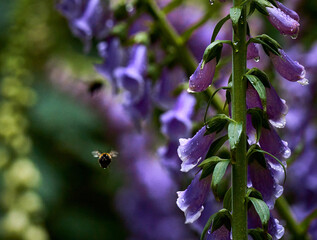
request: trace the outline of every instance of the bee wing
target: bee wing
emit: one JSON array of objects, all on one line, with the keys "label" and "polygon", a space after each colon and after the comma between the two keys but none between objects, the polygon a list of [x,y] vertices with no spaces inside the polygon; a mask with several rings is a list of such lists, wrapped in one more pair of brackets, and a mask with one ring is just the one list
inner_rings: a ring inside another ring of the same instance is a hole
[{"label": "bee wing", "polygon": [[113,150],[109,153],[111,157],[117,157],[118,153],[117,151],[113,151]]},{"label": "bee wing", "polygon": [[95,157],[99,157],[100,156],[100,152],[98,151],[92,151],[92,155]]}]

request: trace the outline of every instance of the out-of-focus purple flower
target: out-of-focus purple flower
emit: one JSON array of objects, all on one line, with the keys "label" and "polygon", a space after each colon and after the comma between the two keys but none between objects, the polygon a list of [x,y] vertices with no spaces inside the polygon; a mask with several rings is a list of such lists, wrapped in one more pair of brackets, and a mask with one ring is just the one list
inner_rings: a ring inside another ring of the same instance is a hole
[{"label": "out-of-focus purple flower", "polygon": [[178,155],[182,161],[181,167],[181,171],[186,172],[187,172],[192,169],[200,163],[205,158],[210,146],[214,139],[215,135],[214,133],[212,134],[205,135],[206,131],[206,127],[204,126],[196,133],[194,137],[187,139],[182,138],[180,139],[179,140],[180,145],[177,150],[178,154]]},{"label": "out-of-focus purple flower", "polygon": [[283,191],[283,187],[282,186],[278,184],[278,180],[274,178],[274,175],[270,167],[267,163],[265,168],[260,164],[256,161],[254,161],[248,165],[248,187],[253,187],[259,191],[261,192],[263,199],[266,203],[270,209],[273,209],[275,201],[278,197],[280,197]]},{"label": "out-of-focus purple flower", "polygon": [[115,38],[114,38],[106,42],[100,42],[97,47],[98,47],[99,54],[104,60],[105,61],[101,64],[95,64],[95,68],[97,72],[112,83],[112,86],[115,92],[117,91],[118,85],[115,78],[114,74],[114,70],[119,67],[122,61],[123,53],[120,47],[120,43],[119,39]]},{"label": "out-of-focus purple flower", "polygon": [[270,57],[273,64],[277,72],[284,78],[290,81],[296,81],[299,83],[303,85],[307,85],[309,81],[305,78],[306,72],[304,67],[296,61],[292,60],[281,48],[279,51],[281,55],[282,56],[278,56],[272,53],[270,53]]},{"label": "out-of-focus purple flower", "polygon": [[290,35],[294,37],[297,37],[299,31],[299,27],[300,25],[298,21],[299,19],[298,15],[293,11],[284,6],[283,4],[279,3],[277,9],[276,7],[272,5],[271,7],[266,7],[266,9],[269,15],[268,18],[272,25],[282,34],[286,35]]},{"label": "out-of-focus purple flower", "polygon": [[162,132],[172,140],[176,140],[182,137],[186,137],[190,134],[191,126],[191,121],[190,119],[194,109],[195,103],[196,102],[194,97],[185,92],[183,92],[178,98],[172,109],[168,111],[161,115],[160,119],[162,124],[162,129],[161,127]]},{"label": "out-of-focus purple flower", "polygon": [[[285,115],[287,114],[288,110],[285,100],[281,99],[276,92],[273,86],[270,83],[270,88],[266,88],[266,101],[267,115],[269,120],[272,125],[279,128],[283,128],[284,127],[286,122],[285,119]],[[257,92],[254,88],[249,82],[248,85],[246,94],[247,98],[246,97],[247,108],[259,108],[263,109],[263,107],[260,99]]]},{"label": "out-of-focus purple flower", "polygon": [[155,98],[155,103],[164,109],[168,109],[172,107],[175,101],[176,96],[173,96],[174,91],[178,85],[185,81],[185,74],[183,70],[179,67],[175,67],[171,69],[164,68],[161,76],[158,83],[155,88],[155,93],[154,100]]},{"label": "out-of-focus purple flower", "polygon": [[93,37],[97,37],[98,39],[103,38],[107,35],[110,29],[113,25],[110,12],[109,13],[108,7],[101,3],[100,0],[77,1],[73,0],[62,0],[57,6],[60,12],[68,19],[70,27],[74,35],[83,40],[85,44],[85,50],[89,51],[90,47],[90,43]]},{"label": "out-of-focus purple flower", "polygon": [[189,82],[189,86],[188,91],[191,92],[200,92],[206,90],[211,84],[215,73],[216,65],[216,59],[214,59],[204,64],[203,70],[202,68],[201,70],[202,63],[202,59],[194,73],[190,76]]},{"label": "out-of-focus purple flower", "polygon": [[176,202],[178,207],[185,213],[186,220],[185,223],[192,223],[197,220],[200,216],[204,208],[203,205],[205,202],[207,198],[210,191],[211,177],[212,176],[209,176],[203,179],[200,179],[201,174],[196,174],[193,180],[186,190],[177,192],[178,197]]},{"label": "out-of-focus purple flower", "polygon": [[160,147],[158,150],[158,155],[163,165],[164,166],[168,169],[171,170],[176,173],[176,172],[179,173],[179,169],[181,164],[181,160],[179,158],[177,153],[177,149],[179,145],[178,141],[170,141],[167,145],[167,146]]},{"label": "out-of-focus purple flower", "polygon": [[120,67],[116,69],[114,74],[118,80],[118,85],[125,90],[125,101],[128,102],[134,103],[140,100],[144,93],[145,83],[143,76],[146,69],[147,63],[147,51],[146,46],[142,45],[135,45],[132,50],[128,66],[126,67]]},{"label": "out-of-focus purple flower", "polygon": [[[268,224],[268,232],[272,237],[273,240],[277,240],[281,238],[284,234],[284,227],[281,225],[280,225],[278,220],[272,217],[272,211],[270,217]],[[250,229],[261,228],[262,226],[260,219],[258,215],[253,206],[251,206],[248,210],[248,228]]]}]

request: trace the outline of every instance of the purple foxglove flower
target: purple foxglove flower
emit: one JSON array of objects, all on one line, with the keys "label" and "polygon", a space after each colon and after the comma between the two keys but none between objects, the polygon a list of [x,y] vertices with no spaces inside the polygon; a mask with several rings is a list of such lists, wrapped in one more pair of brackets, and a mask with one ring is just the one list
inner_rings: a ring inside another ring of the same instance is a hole
[{"label": "purple foxglove flower", "polygon": [[[247,48],[247,60],[255,59],[257,62],[259,58],[260,59],[258,47],[258,45],[252,42],[250,42]],[[249,40],[250,38],[248,35],[246,40]]]},{"label": "purple foxglove flower", "polygon": [[272,53],[270,53],[270,57],[273,64],[277,72],[284,78],[290,81],[296,81],[301,84],[303,85],[307,85],[309,81],[305,78],[306,72],[303,66],[296,61],[293,61],[281,48],[279,51],[281,55],[282,56],[278,56]]},{"label": "purple foxglove flower", "polygon": [[176,173],[179,173],[179,169],[181,164],[181,160],[179,158],[177,154],[177,149],[179,144],[178,141],[170,141],[167,145],[167,146],[160,147],[157,152],[158,152],[158,155],[161,160],[162,164],[168,169]]},{"label": "purple foxglove flower", "polygon": [[216,65],[216,60],[214,57],[214,59],[208,62],[204,65],[203,69],[201,69],[202,63],[202,59],[194,73],[190,76],[189,82],[189,86],[188,91],[191,92],[200,92],[206,90],[211,84],[215,73]]},{"label": "purple foxglove flower", "polygon": [[286,35],[290,35],[294,37],[297,37],[299,31],[299,27],[300,25],[298,21],[299,19],[298,15],[293,11],[287,8],[279,2],[278,6],[280,7],[276,8],[276,7],[272,5],[272,7],[267,7],[266,10],[267,10],[269,15],[268,18],[272,25],[282,34]]},{"label": "purple foxglove flower", "polygon": [[206,131],[206,127],[204,126],[196,133],[194,137],[187,139],[182,138],[180,139],[179,140],[180,145],[177,150],[178,154],[178,155],[182,161],[181,167],[181,171],[186,172],[187,172],[196,166],[202,161],[205,159],[206,155],[208,152],[209,148],[213,141],[215,137],[215,133],[211,134],[205,135]]},{"label": "purple foxglove flower", "polygon": [[260,164],[256,161],[254,161],[248,165],[248,187],[253,187],[259,191],[261,192],[263,199],[266,203],[270,209],[273,209],[275,201],[278,197],[280,197],[283,191],[283,186],[279,185],[277,179],[274,178],[274,175],[272,171],[270,166],[267,164],[266,168],[265,168]]},{"label": "purple foxglove flower", "polygon": [[200,174],[196,174],[193,180],[186,190],[177,192],[178,197],[176,202],[178,207],[185,213],[186,220],[185,223],[192,223],[197,220],[200,216],[204,208],[203,205],[205,202],[207,198],[210,191],[211,177],[212,176],[209,176],[205,178],[200,180],[200,175],[202,174],[198,173]]},{"label": "purple foxglove flower", "polygon": [[[266,98],[267,115],[271,124],[276,127],[280,128],[284,127],[286,122],[285,119],[285,115],[287,114],[288,110],[285,100],[281,99],[276,92],[273,86],[270,83],[270,88],[266,88]],[[249,82],[248,85],[246,95],[247,96],[246,100],[247,108],[259,108],[263,109],[263,107],[260,99],[257,92]]]},{"label": "purple foxglove flower", "polygon": [[118,80],[118,85],[125,90],[125,101],[128,102],[134,103],[140,100],[144,93],[145,84],[144,80],[143,75],[145,71],[147,63],[147,48],[143,45],[135,45],[132,49],[132,51],[128,66],[126,67],[120,67],[116,69],[114,74]]},{"label": "purple foxglove flower", "polygon": [[105,79],[109,80],[112,84],[113,89],[116,93],[118,87],[115,78],[114,74],[114,70],[119,67],[122,61],[122,52],[120,48],[120,44],[119,39],[115,38],[114,38],[106,42],[100,42],[97,47],[98,47],[99,54],[105,61],[101,64],[95,64],[95,68],[98,73],[102,75]]},{"label": "purple foxglove flower", "polygon": [[[280,225],[278,220],[272,217],[272,211],[270,214],[270,218],[268,224],[268,232],[272,237],[273,240],[277,240],[281,238],[284,234],[284,227],[281,225]],[[258,215],[253,206],[251,206],[248,210],[248,228],[250,229],[261,228],[262,226],[260,219]]]},{"label": "purple foxglove flower", "polygon": [[[290,156],[291,152],[288,146],[288,143],[282,140],[281,139],[277,133],[273,126],[270,125],[270,129],[262,128],[261,135],[259,142],[260,145],[263,150],[269,152],[280,160],[281,160],[284,165],[286,166],[286,162],[284,159],[288,158]],[[269,164],[274,174],[275,179],[281,180],[284,176],[284,172],[283,168],[275,159],[270,156],[267,155],[265,156],[268,161],[268,166]]]},{"label": "purple foxglove flower", "polygon": [[206,240],[231,240],[231,230],[229,229],[224,225],[221,226],[221,227],[216,230],[212,233],[211,234],[211,230],[208,231],[206,235]]},{"label": "purple foxglove flower", "polygon": [[157,105],[162,108],[165,109],[170,109],[173,105],[175,101],[174,91],[178,85],[185,81],[185,74],[183,70],[179,67],[175,67],[171,69],[164,68],[162,72],[162,74],[158,83],[155,88],[155,94],[154,98]]},{"label": "purple foxglove flower", "polygon": [[186,137],[190,134],[191,126],[191,122],[190,118],[193,112],[194,108],[196,102],[194,97],[185,92],[183,92],[178,98],[173,108],[161,115],[160,119],[162,124],[161,131],[172,140],[176,140],[182,137]]}]

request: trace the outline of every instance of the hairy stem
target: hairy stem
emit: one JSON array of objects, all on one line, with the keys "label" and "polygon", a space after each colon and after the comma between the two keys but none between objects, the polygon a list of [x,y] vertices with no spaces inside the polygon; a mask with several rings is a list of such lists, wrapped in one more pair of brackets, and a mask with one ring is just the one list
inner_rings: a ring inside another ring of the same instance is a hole
[{"label": "hairy stem", "polygon": [[[246,149],[246,83],[243,77],[246,70],[246,35],[247,31],[246,26],[246,19],[245,8],[243,8],[238,24],[234,27],[233,34],[233,41],[234,49],[233,47],[232,67],[232,119],[243,125],[243,129],[241,139],[233,153],[232,176],[232,235],[234,240],[247,240],[247,205],[245,200],[247,187],[247,172]],[[234,7],[241,5],[242,0],[234,0]]]}]

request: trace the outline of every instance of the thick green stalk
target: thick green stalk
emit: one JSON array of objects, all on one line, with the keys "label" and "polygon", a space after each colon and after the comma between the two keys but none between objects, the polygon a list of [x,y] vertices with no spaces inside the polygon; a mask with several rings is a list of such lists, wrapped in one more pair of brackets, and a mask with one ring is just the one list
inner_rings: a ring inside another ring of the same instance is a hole
[{"label": "thick green stalk", "polygon": [[[245,200],[247,187],[247,172],[246,149],[246,83],[243,77],[246,70],[246,19],[245,8],[243,8],[241,16],[238,23],[234,28],[233,35],[233,46],[234,44],[232,63],[233,63],[232,74],[232,118],[237,122],[243,124],[243,129],[241,139],[233,153],[232,176],[232,232],[233,240],[247,240],[247,205]],[[242,0],[234,0],[234,7],[239,6],[242,2]]]}]

